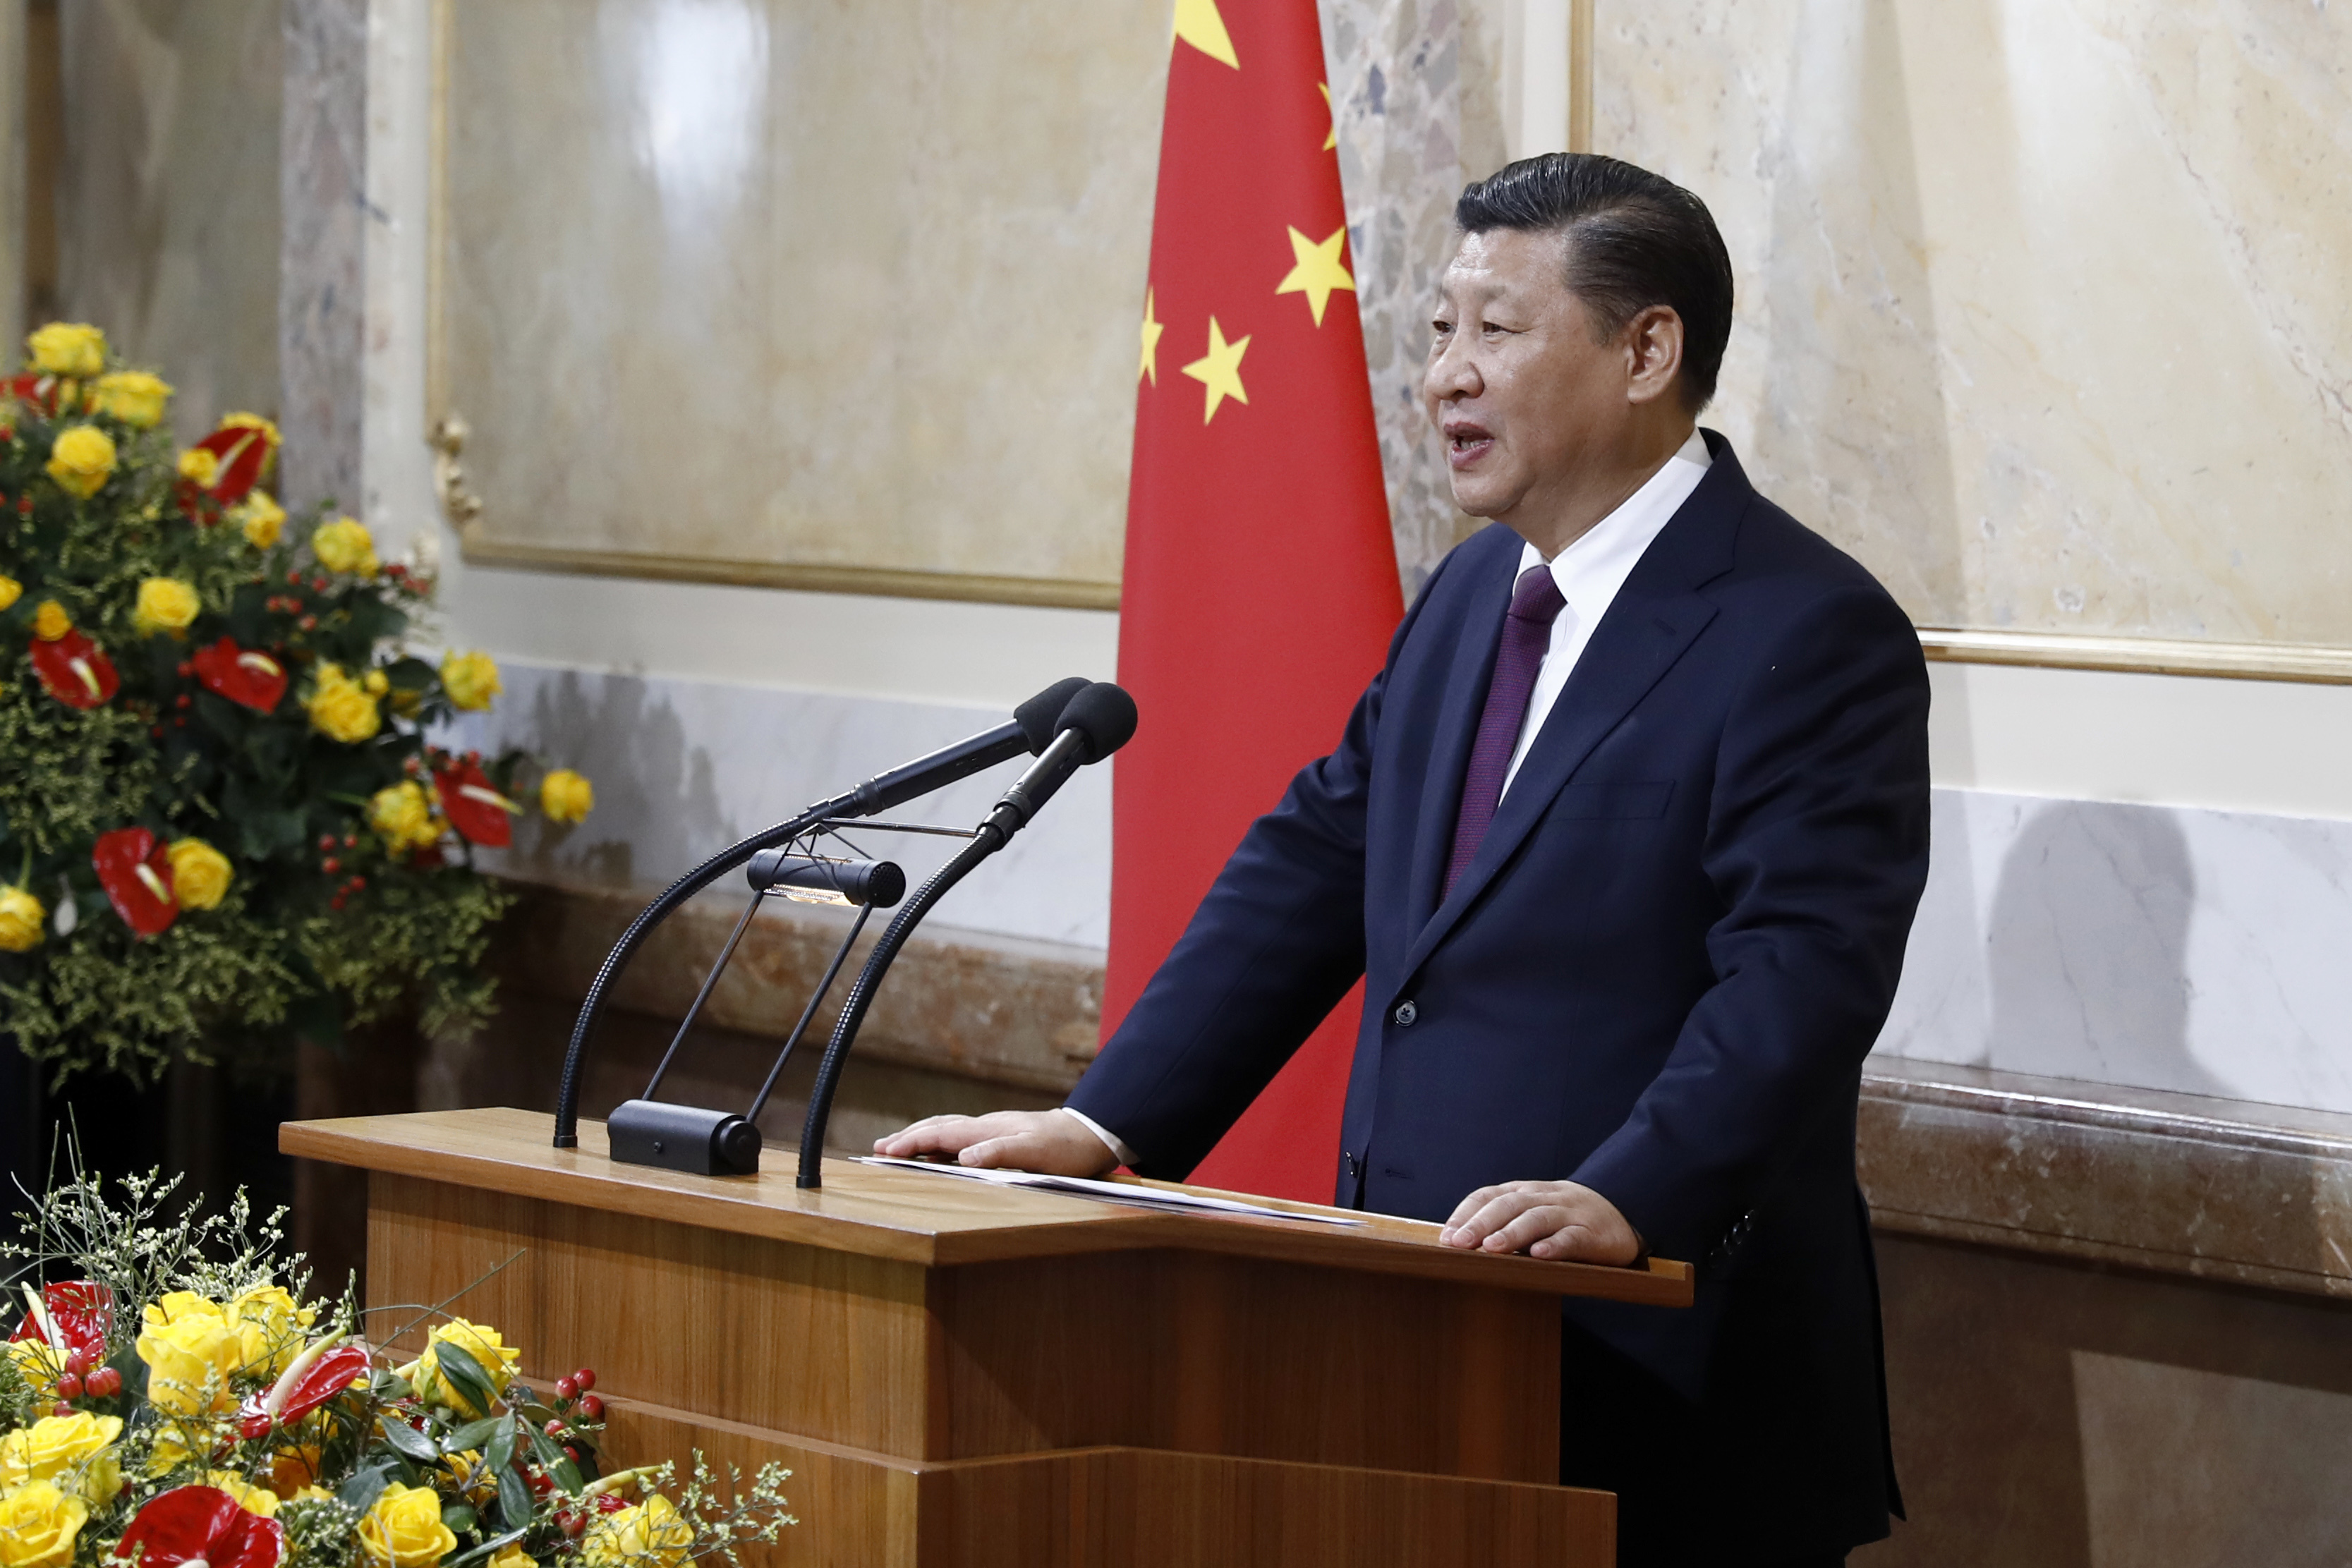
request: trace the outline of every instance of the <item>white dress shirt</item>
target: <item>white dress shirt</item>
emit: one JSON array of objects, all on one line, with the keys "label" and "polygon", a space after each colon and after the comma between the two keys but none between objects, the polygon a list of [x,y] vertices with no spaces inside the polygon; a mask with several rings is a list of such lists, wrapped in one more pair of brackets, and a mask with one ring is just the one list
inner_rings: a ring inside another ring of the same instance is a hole
[{"label": "white dress shirt", "polygon": [[[1548,563],[1566,604],[1556,618],[1503,785],[1505,795],[1597,626],[1638,561],[1704,477],[1712,461],[1703,437],[1695,429],[1688,440],[1633,495]],[[1061,1108],[1097,1137],[1125,1165],[1132,1166],[1138,1155],[1113,1133],[1067,1106]],[[1514,580],[1529,568],[1546,563],[1535,545],[1525,545]]]}]

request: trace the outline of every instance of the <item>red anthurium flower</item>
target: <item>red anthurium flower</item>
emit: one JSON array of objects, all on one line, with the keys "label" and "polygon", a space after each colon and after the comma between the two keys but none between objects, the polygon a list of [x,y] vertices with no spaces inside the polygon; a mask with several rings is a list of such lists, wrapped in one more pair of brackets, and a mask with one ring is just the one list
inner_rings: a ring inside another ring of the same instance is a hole
[{"label": "red anthurium flower", "polygon": [[97,839],[91,858],[100,883],[118,915],[139,935],[152,936],[170,927],[178,915],[167,851],[148,830],[133,827],[110,831]]},{"label": "red anthurium flower", "polygon": [[273,451],[265,434],[252,427],[231,425],[216,430],[194,444],[196,448],[211,452],[218,463],[218,476],[207,494],[224,507],[241,502],[257,483]]},{"label": "red anthurium flower", "polygon": [[201,685],[215,694],[266,715],[275,710],[287,690],[289,677],[282,664],[266,653],[241,650],[232,638],[224,636],[214,645],[195,651],[191,660]]},{"label": "red anthurium flower", "polygon": [[[93,1365],[104,1362],[106,1342],[113,1316],[113,1297],[106,1285],[86,1281],[60,1282],[44,1287],[39,1293],[40,1313],[27,1312],[10,1337],[11,1342],[36,1340],[49,1343],[61,1365],[68,1353],[79,1350]],[[28,1305],[33,1298],[28,1286],[25,1289]]]},{"label": "red anthurium flower", "polygon": [[119,1559],[137,1558],[141,1568],[277,1568],[285,1556],[284,1529],[275,1521],[247,1511],[226,1491],[206,1486],[184,1486],[161,1493],[150,1500],[132,1520],[113,1553]]},{"label": "red anthurium flower", "polygon": [[119,674],[104,653],[79,630],[69,630],[55,641],[34,639],[30,650],[31,661],[45,687],[60,701],[79,709],[90,709],[110,700],[120,687]]},{"label": "red anthurium flower", "polygon": [[452,758],[433,775],[444,814],[459,833],[471,843],[485,847],[505,847],[511,840],[510,816],[520,814],[521,809],[493,788],[489,779],[478,764],[461,758]]},{"label": "red anthurium flower", "polygon": [[58,411],[57,399],[59,389],[58,378],[52,375],[23,374],[0,382],[0,391],[7,397],[34,409],[45,417],[54,417]]},{"label": "red anthurium flower", "polygon": [[329,1339],[319,1343],[298,1356],[268,1391],[248,1396],[240,1407],[243,1434],[251,1439],[265,1436],[274,1425],[296,1422],[371,1375],[371,1358],[364,1345]]}]

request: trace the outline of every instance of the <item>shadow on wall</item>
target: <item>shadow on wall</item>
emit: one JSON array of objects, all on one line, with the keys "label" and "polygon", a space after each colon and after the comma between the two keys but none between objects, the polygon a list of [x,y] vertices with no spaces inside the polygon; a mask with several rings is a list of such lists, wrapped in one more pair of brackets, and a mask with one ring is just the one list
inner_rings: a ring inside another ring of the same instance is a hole
[{"label": "shadow on wall", "polygon": [[522,746],[551,767],[574,767],[593,781],[596,809],[585,823],[572,828],[551,824],[534,815],[522,820],[502,870],[531,878],[626,888],[641,881],[667,883],[712,847],[734,836],[719,803],[709,753],[689,744],[685,724],[668,702],[655,700],[645,678],[615,674],[585,678],[574,671],[535,682],[526,716],[489,720],[468,737],[469,744]]},{"label": "shadow on wall", "polygon": [[2034,808],[2001,863],[1987,935],[1987,968],[1990,994],[1990,1064],[2051,1075],[2198,1093],[2228,1094],[2229,1088],[2206,1071],[2189,1053],[2188,945],[2197,886],[2185,835],[2168,812],[2126,806],[2086,810],[2078,803],[2053,802]]}]

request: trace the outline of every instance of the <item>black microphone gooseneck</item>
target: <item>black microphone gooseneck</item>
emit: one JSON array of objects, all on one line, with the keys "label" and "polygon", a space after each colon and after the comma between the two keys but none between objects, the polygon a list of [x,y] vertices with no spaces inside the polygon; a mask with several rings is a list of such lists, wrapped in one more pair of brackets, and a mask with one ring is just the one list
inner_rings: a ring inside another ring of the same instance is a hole
[{"label": "black microphone gooseneck", "polygon": [[800,1146],[797,1187],[819,1189],[824,1136],[840,1072],[877,988],[913,930],[940,897],[985,859],[1003,848],[1036,813],[1080,766],[1100,760],[1123,746],[1134,733],[1138,716],[1132,697],[1115,685],[1096,682],[1071,698],[1060,717],[1060,731],[1034,762],[999,800],[969,844],[909,897],[877,943],[844,1003],[813,1086]]},{"label": "black microphone gooseneck", "polygon": [[558,1148],[577,1147],[577,1112],[587,1044],[610,989],[654,927],[696,894],[763,851],[793,841],[824,821],[870,816],[1027,752],[1037,755],[1050,748],[1065,708],[1088,684],[1072,676],[1058,682],[1016,707],[1012,721],[872,778],[847,792],[812,806],[793,818],[742,840],[689,871],[652,901],[630,925],[604,959],[588,990],[571,1035],[560,1086],[552,1145]]}]

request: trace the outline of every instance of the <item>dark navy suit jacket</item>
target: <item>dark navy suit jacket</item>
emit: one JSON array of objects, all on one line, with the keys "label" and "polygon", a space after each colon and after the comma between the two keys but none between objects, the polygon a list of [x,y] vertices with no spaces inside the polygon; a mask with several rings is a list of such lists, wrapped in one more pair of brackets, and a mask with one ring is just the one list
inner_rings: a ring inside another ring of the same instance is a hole
[{"label": "dark navy suit jacket", "polygon": [[[1442,1220],[1472,1188],[1515,1179],[1576,1179],[1610,1198],[1657,1253],[1698,1262],[1698,1302],[1687,1312],[1571,1302],[1566,1333],[1563,1479],[1620,1490],[1628,1545],[1656,1560],[1759,1561],[1835,1550],[1883,1535],[1897,1500],[1886,1441],[1874,1271],[1853,1162],[1859,1068],[1887,1015],[1928,857],[1927,680],[1917,638],[1904,612],[1864,569],[1756,493],[1721,435],[1707,433],[1714,465],[1642,559],[1594,632],[1462,880],[1440,898],[1464,776],[1522,548],[1517,535],[1492,526],[1453,551],[1428,580],[1332,754],[1302,770],[1277,808],[1252,827],[1167,960],[1069,1101],[1138,1151],[1143,1172],[1181,1177],[1202,1156],[1360,975],[1368,989],[1338,1151],[1337,1200],[1381,1212]],[[1647,1406],[1648,1437],[1596,1440],[1633,1417],[1624,1406]]]}]

